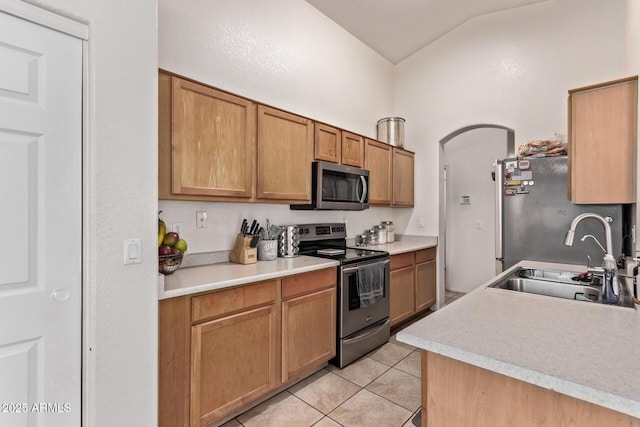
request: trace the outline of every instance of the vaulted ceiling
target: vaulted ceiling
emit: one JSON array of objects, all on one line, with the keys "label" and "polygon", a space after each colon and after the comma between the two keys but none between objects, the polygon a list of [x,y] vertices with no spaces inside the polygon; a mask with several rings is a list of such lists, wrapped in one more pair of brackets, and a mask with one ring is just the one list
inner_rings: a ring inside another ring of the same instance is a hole
[{"label": "vaulted ceiling", "polygon": [[481,15],[541,2],[547,0],[305,0],[328,17],[391,62],[396,64],[466,21]]}]

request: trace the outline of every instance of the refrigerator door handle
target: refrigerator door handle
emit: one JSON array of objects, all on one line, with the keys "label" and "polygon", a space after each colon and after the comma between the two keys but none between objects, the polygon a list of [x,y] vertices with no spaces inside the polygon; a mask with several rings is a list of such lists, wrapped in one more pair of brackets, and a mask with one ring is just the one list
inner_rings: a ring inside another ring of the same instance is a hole
[{"label": "refrigerator door handle", "polygon": [[494,165],[495,175],[495,247],[496,269],[496,273],[502,272],[502,262],[504,258],[503,249],[503,208],[504,186],[504,163],[496,158]]}]

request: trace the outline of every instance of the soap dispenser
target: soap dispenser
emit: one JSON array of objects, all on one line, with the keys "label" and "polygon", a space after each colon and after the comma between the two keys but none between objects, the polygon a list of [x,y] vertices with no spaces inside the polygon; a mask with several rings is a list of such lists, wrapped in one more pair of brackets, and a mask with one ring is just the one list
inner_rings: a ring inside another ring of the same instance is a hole
[{"label": "soap dispenser", "polygon": [[618,304],[620,299],[619,285],[616,273],[617,267],[616,262],[612,255],[606,254],[603,261],[603,271],[604,269],[603,283],[602,298],[603,302],[610,304]]}]

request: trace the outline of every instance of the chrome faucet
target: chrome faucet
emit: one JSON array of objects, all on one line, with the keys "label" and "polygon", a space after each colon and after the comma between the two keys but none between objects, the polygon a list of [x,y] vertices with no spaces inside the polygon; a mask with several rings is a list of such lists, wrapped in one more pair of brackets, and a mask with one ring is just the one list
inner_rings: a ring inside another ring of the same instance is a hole
[{"label": "chrome faucet", "polygon": [[[604,302],[611,304],[617,304],[620,300],[619,293],[619,285],[616,273],[616,267],[615,260],[612,253],[612,247],[611,228],[608,220],[598,214],[590,213],[583,213],[574,218],[566,235],[564,242],[564,246],[572,246],[576,227],[584,218],[592,218],[598,220],[603,226],[605,230],[606,248],[602,267],[603,271],[603,287],[602,298]],[[584,240],[587,236],[583,237]]]},{"label": "chrome faucet", "polygon": [[573,245],[573,242],[575,234],[575,230],[579,222],[586,218],[593,218],[601,222],[605,230],[606,247],[605,251],[606,255],[613,257],[612,252],[612,246],[611,229],[609,223],[605,218],[600,215],[593,213],[583,213],[574,218],[574,219],[571,223],[570,228],[567,232],[564,242],[564,245],[569,247]]}]

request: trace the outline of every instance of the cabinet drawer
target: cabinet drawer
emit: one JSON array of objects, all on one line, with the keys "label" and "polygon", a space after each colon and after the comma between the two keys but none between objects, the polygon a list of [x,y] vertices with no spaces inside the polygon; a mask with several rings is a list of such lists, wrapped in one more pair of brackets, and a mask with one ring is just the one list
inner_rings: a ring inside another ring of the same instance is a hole
[{"label": "cabinet drawer", "polygon": [[390,268],[392,271],[401,268],[411,266],[414,264],[415,256],[415,252],[410,252],[391,256],[390,264]]},{"label": "cabinet drawer", "polygon": [[277,297],[277,281],[274,280],[250,285],[237,287],[192,298],[192,322],[196,323],[203,320],[216,317],[246,309],[270,303],[275,301]]},{"label": "cabinet drawer", "polygon": [[436,249],[434,246],[433,248],[429,248],[417,251],[416,252],[416,264],[433,260],[436,258]]},{"label": "cabinet drawer", "polygon": [[329,268],[321,270],[289,277],[282,280],[282,298],[285,299],[312,292],[318,290],[336,286],[337,276],[337,268]]}]

